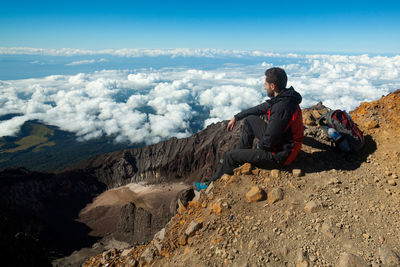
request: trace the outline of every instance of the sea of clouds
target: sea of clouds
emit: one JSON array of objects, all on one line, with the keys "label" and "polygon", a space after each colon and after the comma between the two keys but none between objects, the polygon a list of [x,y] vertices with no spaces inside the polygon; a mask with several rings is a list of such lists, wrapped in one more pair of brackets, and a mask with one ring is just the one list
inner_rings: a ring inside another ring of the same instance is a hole
[{"label": "sea of clouds", "polygon": [[[214,122],[229,119],[238,112],[258,104],[267,99],[264,89],[264,70],[277,65],[286,69],[289,78],[288,86],[293,86],[303,97],[302,107],[307,107],[322,101],[327,107],[353,110],[360,102],[375,100],[388,93],[400,88],[400,56],[336,55],[315,55],[277,54],[253,51],[188,50],[184,49],[170,50],[104,50],[100,51],[82,50],[42,50],[26,48],[0,48],[0,55],[20,55],[29,54],[66,56],[75,55],[86,55],[84,59],[72,61],[69,66],[105,62],[109,59],[91,59],[86,57],[93,55],[123,57],[155,57],[159,56],[184,57],[192,57],[199,61],[203,57],[225,57],[227,62],[207,69],[185,65],[172,67],[129,69],[110,69],[72,75],[52,75],[40,78],[9,80],[0,80],[0,116],[8,114],[20,114],[7,120],[0,121],[0,136],[15,135],[25,121],[36,119],[67,131],[74,132],[81,141],[104,136],[113,136],[117,142],[141,143],[152,144],[173,136],[180,138],[188,136]],[[229,57],[242,58],[257,57],[258,64],[229,64]]]}]

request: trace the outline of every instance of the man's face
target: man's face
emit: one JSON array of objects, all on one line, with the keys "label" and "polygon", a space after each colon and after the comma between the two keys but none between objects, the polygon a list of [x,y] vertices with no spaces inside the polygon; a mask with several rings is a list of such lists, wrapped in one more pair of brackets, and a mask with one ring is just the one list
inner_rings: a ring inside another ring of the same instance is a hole
[{"label": "man's face", "polygon": [[268,97],[272,97],[274,96],[274,92],[272,87],[274,87],[274,84],[268,83],[266,80],[265,82],[265,89],[267,93]]}]

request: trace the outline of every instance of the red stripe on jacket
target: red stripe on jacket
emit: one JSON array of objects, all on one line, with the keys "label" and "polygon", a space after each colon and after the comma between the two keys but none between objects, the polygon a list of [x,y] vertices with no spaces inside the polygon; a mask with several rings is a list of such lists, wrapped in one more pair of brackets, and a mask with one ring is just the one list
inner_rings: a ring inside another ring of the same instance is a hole
[{"label": "red stripe on jacket", "polygon": [[286,163],[283,164],[288,165],[294,161],[298,154],[301,149],[302,144],[304,136],[304,129],[302,117],[302,112],[300,106],[298,105],[296,110],[292,117],[291,121],[289,123],[284,132],[288,130],[290,130],[292,134],[293,142],[294,140],[294,145],[289,156],[285,162]]}]

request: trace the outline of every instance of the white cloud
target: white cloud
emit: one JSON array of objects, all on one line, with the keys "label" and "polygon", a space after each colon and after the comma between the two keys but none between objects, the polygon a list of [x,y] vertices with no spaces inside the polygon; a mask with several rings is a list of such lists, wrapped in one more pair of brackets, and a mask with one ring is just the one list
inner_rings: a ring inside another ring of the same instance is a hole
[{"label": "white cloud", "polygon": [[102,58],[98,60],[92,59],[88,60],[84,60],[74,61],[70,63],[64,65],[69,66],[73,66],[85,64],[92,64],[96,63],[107,62],[108,60],[104,58]]},{"label": "white cloud", "polygon": [[[105,135],[114,136],[117,141],[128,141],[134,143],[154,143],[172,136],[181,137],[187,136],[199,129],[190,128],[194,121],[207,125],[225,119],[230,119],[235,113],[260,103],[266,98],[263,81],[265,69],[279,64],[286,69],[289,77],[288,86],[292,86],[303,95],[302,107],[307,107],[321,101],[329,107],[350,110],[355,108],[362,101],[369,101],[377,99],[383,95],[400,88],[400,56],[386,57],[327,55],[286,55],[281,58],[275,54],[274,65],[263,58],[257,65],[235,64],[224,64],[208,70],[189,67],[130,70],[106,70],[74,75],[53,75],[41,78],[0,81],[0,116],[11,113],[19,113],[24,115],[0,122],[0,136],[16,134],[23,123],[30,119],[39,119],[46,123],[77,134],[80,139],[85,140]],[[261,55],[257,52],[206,50],[177,50],[111,50],[103,51],[111,54],[130,55],[197,55],[210,56],[227,53],[244,56]],[[37,53],[75,54],[80,53],[100,53],[92,50],[70,50],[32,50]],[[14,50],[21,53],[28,49]]]}]

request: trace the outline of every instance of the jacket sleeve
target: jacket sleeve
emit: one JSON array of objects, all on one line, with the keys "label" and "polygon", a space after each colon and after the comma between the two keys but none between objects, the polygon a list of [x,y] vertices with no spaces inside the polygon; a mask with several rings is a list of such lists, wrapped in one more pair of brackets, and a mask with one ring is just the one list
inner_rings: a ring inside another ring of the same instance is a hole
[{"label": "jacket sleeve", "polygon": [[266,113],[269,107],[269,106],[268,102],[265,102],[261,104],[248,109],[241,112],[233,116],[238,120],[238,121],[250,115],[261,115]]},{"label": "jacket sleeve", "polygon": [[262,139],[259,141],[258,146],[263,149],[270,151],[274,147],[276,146],[281,139],[281,137],[291,119],[292,115],[289,109],[279,105],[274,105],[271,109],[271,114],[270,119],[265,132]]}]

